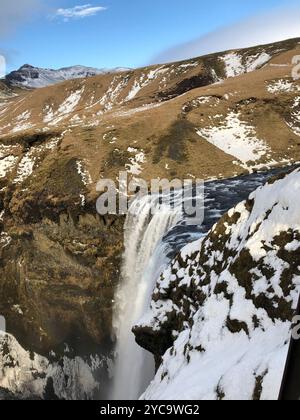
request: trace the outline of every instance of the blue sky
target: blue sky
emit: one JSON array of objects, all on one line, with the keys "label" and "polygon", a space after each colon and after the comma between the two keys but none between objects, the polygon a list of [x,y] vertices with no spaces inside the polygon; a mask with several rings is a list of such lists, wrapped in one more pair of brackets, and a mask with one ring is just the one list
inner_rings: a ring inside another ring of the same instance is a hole
[{"label": "blue sky", "polygon": [[[209,50],[209,38],[204,38],[207,34],[219,32],[222,39],[222,27],[233,28],[246,21],[251,25],[251,19],[261,18],[258,30],[268,18],[268,14],[276,17],[274,25],[274,38],[281,38],[276,26],[283,11],[289,11],[289,16],[293,15],[292,6],[300,5],[300,1],[286,0],[225,0],[221,1],[181,0],[94,0],[1,0],[0,33],[0,52],[8,57],[8,71],[25,63],[29,63],[37,66],[57,68],[77,64],[81,64],[96,67],[114,67],[118,66],[133,67],[141,66],[159,60],[164,61],[164,51],[166,59],[173,59],[172,51],[183,44],[183,50],[178,57],[184,56],[185,43],[199,39],[207,39],[206,44]],[[232,33],[225,46],[235,47],[239,37]],[[250,34],[255,29],[244,27],[245,34]],[[288,20],[284,26],[289,27]],[[20,3],[24,7],[20,11]],[[218,44],[210,48],[218,48]],[[249,37],[249,42],[255,43]],[[8,21],[12,23],[4,25]],[[174,60],[178,55],[174,54]]]}]

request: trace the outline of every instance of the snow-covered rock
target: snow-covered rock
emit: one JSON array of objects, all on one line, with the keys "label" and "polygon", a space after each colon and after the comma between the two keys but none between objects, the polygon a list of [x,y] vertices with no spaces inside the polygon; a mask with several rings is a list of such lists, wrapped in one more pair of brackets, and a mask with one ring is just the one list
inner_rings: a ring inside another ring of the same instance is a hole
[{"label": "snow-covered rock", "polygon": [[[99,378],[103,376],[103,370],[109,371],[110,360],[105,358],[101,359],[97,356],[90,356],[90,358],[85,360],[83,358],[68,356],[69,349],[66,349],[66,355],[57,361],[52,361],[48,358],[25,350],[12,335],[0,333],[0,399],[56,399],[75,400],[92,399],[96,398],[100,391],[100,385]],[[56,355],[52,354],[50,358],[54,359]]]},{"label": "snow-covered rock", "polygon": [[141,398],[147,399],[174,400],[184,399],[201,400],[233,399],[244,400],[260,399],[273,400],[278,398],[288,349],[292,319],[297,306],[300,287],[300,169],[281,179],[272,180],[250,195],[249,199],[227,213],[212,229],[206,237],[185,247],[157,281],[150,310],[134,329],[138,343],[155,355],[158,370],[155,378]]}]

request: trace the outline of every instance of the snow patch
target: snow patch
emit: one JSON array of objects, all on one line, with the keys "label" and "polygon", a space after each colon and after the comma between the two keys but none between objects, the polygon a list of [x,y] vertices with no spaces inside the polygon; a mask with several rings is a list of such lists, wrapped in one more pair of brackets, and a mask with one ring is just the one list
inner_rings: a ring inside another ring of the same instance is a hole
[{"label": "snow patch", "polygon": [[79,159],[76,163],[78,173],[81,177],[82,181],[85,186],[92,184],[92,182],[93,182],[89,172],[84,166],[84,165],[83,161],[79,161]]},{"label": "snow patch", "polygon": [[18,157],[12,155],[1,158],[0,156],[0,178],[2,178],[6,176],[8,172],[10,172],[14,167],[18,159]]},{"label": "snow patch", "polygon": [[163,66],[162,66],[152,70],[151,69],[148,73],[144,73],[137,79],[135,79],[132,87],[130,91],[127,96],[125,101],[128,101],[134,99],[140,91],[141,90],[149,85],[152,81],[156,80],[159,76],[159,75],[163,74],[168,70]]},{"label": "snow patch", "polygon": [[60,140],[60,137],[55,137],[49,141],[39,146],[35,146],[30,149],[22,158],[18,166],[16,178],[12,181],[16,184],[19,184],[23,182],[32,175],[35,165],[43,152],[48,151],[54,150],[57,146]]},{"label": "snow patch", "polygon": [[234,77],[257,70],[259,68],[260,68],[269,61],[272,57],[268,54],[264,52],[255,55],[249,56],[245,59],[242,56],[235,52],[230,52],[220,59],[225,63],[225,72],[227,78]]},{"label": "snow patch", "polygon": [[143,170],[142,165],[142,164],[146,163],[146,159],[145,154],[143,150],[140,151],[134,148],[129,147],[128,150],[129,153],[135,154],[135,156],[129,159],[130,163],[125,166],[125,168],[127,172],[133,175],[140,175]]},{"label": "snow patch", "polygon": [[264,52],[262,53],[257,53],[259,54],[253,56],[247,57],[246,61],[246,65],[247,71],[248,73],[256,70],[262,67],[268,62],[270,61],[272,57],[268,54]]},{"label": "snow patch", "polygon": [[27,130],[34,127],[34,124],[33,124],[27,121],[31,118],[31,112],[27,111],[25,111],[17,117],[16,117],[14,121],[13,126],[12,132],[15,133],[19,132],[20,131]]},{"label": "snow patch", "polygon": [[245,122],[240,119],[240,113],[234,112],[230,112],[221,126],[213,126],[197,130],[197,134],[226,153],[235,157],[248,169],[252,166],[247,165],[250,162],[255,162],[261,159],[268,151],[268,147],[266,143],[256,137],[255,129]]},{"label": "snow patch", "polygon": [[48,105],[46,105],[44,109],[45,117],[44,115],[43,121],[44,123],[48,123],[52,121],[54,118],[54,114],[55,114],[52,106]]},{"label": "snow patch", "polygon": [[30,152],[28,154],[24,156],[19,164],[17,172],[17,176],[14,181],[15,184],[22,183],[26,179],[32,174],[36,159],[36,157],[32,156]]},{"label": "snow patch", "polygon": [[300,90],[300,86],[298,86],[293,82],[285,79],[281,79],[279,80],[273,81],[267,84],[267,91],[272,94],[288,93],[299,92]]},{"label": "snow patch", "polygon": [[82,95],[84,91],[84,87],[72,93],[71,93],[59,107],[57,111],[53,114],[53,110],[49,110],[49,111],[46,117],[48,119],[52,118],[53,119],[49,121],[49,125],[55,125],[65,118],[75,110],[81,99]]},{"label": "snow patch", "polygon": [[244,73],[245,71],[244,67],[242,63],[242,57],[236,53],[229,53],[220,59],[224,61],[225,67],[226,78],[234,77],[238,76]]},{"label": "snow patch", "polygon": [[292,109],[291,116],[291,121],[287,122],[288,125],[291,130],[298,136],[300,136],[300,96],[299,96],[294,99],[294,102],[291,109]]},{"label": "snow patch", "polygon": [[[110,86],[104,96],[102,97],[98,103],[102,105],[104,106],[104,111],[108,111],[112,109],[114,105],[123,103],[123,99],[118,99],[123,90],[127,85],[128,84],[129,76],[119,75],[120,76],[115,76],[110,85]],[[92,106],[95,106],[97,103],[96,103]]]}]

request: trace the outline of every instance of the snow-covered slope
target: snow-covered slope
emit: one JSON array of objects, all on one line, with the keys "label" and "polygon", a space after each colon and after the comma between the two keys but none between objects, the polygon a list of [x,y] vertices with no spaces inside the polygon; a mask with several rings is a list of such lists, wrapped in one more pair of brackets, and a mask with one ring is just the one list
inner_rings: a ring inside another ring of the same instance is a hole
[{"label": "snow-covered slope", "polygon": [[222,59],[224,63],[225,67],[226,75],[228,77],[235,77],[245,73],[248,73],[260,68],[271,60],[272,56],[264,51],[257,53],[253,55],[249,55],[245,58],[237,52],[230,52],[223,56]]},{"label": "snow-covered slope", "polygon": [[111,70],[105,69],[99,69],[82,66],[75,66],[64,68],[58,70],[37,68],[26,64],[16,71],[12,72],[6,76],[6,80],[11,86],[15,86],[31,88],[39,88],[48,86],[67,80],[90,77],[111,72],[119,72],[125,70],[120,68]]},{"label": "snow-covered slope", "polygon": [[103,371],[109,371],[110,360],[103,358],[102,360],[97,356],[90,356],[89,360],[84,360],[79,357],[73,357],[70,350],[66,348],[64,357],[54,362],[56,355],[53,353],[47,358],[23,349],[14,337],[8,334],[0,334],[0,399],[7,399],[8,395],[17,399],[59,399],[73,400],[94,399],[99,395],[101,385],[99,381],[100,376],[104,382]]},{"label": "snow-covered slope", "polygon": [[206,237],[185,247],[157,282],[150,311],[134,329],[138,342],[154,354],[159,368],[154,380],[144,394],[143,399],[198,399],[203,400],[229,399],[248,400],[255,399],[270,400],[277,399],[283,374],[288,348],[291,323],[298,301],[300,285],[300,171],[296,170],[282,179],[270,182],[250,195],[249,199],[230,211],[212,229]]}]

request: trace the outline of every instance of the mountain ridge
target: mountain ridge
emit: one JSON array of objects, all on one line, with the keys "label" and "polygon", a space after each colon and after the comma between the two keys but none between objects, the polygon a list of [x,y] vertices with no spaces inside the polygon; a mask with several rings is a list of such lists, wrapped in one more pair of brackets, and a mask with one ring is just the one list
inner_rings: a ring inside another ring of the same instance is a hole
[{"label": "mountain ridge", "polygon": [[17,70],[11,72],[4,79],[9,86],[16,87],[20,87],[32,89],[33,88],[40,88],[50,86],[54,84],[69,80],[91,77],[108,73],[113,73],[128,70],[123,68],[109,69],[100,69],[78,65],[64,67],[57,69],[41,68],[33,66],[29,64],[24,64]]}]

